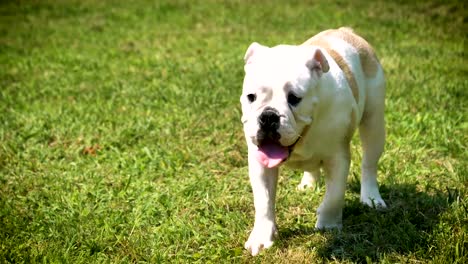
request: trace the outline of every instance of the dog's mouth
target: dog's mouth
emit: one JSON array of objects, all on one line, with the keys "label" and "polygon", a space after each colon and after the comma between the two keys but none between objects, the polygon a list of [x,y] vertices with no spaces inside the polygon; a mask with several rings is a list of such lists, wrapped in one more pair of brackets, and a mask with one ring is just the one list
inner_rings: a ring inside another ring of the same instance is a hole
[{"label": "dog's mouth", "polygon": [[265,167],[269,168],[273,168],[279,166],[283,162],[287,160],[297,142],[299,141],[300,137],[292,145],[288,146],[283,146],[280,142],[276,140],[268,139],[263,141],[258,145],[258,149],[256,153],[256,157],[259,162]]}]

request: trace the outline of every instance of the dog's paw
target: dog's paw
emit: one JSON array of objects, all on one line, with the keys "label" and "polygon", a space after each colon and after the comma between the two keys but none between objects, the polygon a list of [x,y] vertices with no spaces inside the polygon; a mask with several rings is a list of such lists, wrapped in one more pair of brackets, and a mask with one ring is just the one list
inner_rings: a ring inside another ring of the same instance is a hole
[{"label": "dog's paw", "polygon": [[315,227],[315,228],[320,230],[333,229],[341,229],[342,227],[342,210],[340,206],[323,206],[325,205],[325,201],[321,204],[317,210],[317,221]]},{"label": "dog's paw", "polygon": [[326,219],[319,217],[316,223],[315,228],[318,230],[325,230],[336,229],[341,230],[342,228],[342,222],[341,218],[337,219]]},{"label": "dog's paw", "polygon": [[245,248],[250,252],[252,256],[258,255],[261,250],[269,248],[274,244],[273,240],[277,233],[276,225],[268,223],[266,223],[258,226],[255,226],[250,235],[249,238],[245,244]]},{"label": "dog's paw", "polygon": [[302,182],[297,186],[297,190],[302,191],[304,191],[310,189],[314,189],[316,185],[314,182]]},{"label": "dog's paw", "polygon": [[330,230],[334,229],[341,230],[342,228],[342,223],[334,222],[336,223],[331,223],[319,221],[317,221],[315,227],[316,230]]},{"label": "dog's paw", "polygon": [[372,185],[371,183],[366,184],[362,184],[361,188],[360,199],[361,203],[362,203],[372,208],[380,209],[384,209],[387,208],[386,204],[382,198],[381,196],[376,182],[375,181]]},{"label": "dog's paw", "polygon": [[361,203],[362,203],[372,208],[383,209],[387,207],[379,192],[378,188],[374,186],[370,187],[364,186],[364,189],[362,186],[360,198]]},{"label": "dog's paw", "polygon": [[304,172],[304,174],[299,185],[297,186],[297,190],[302,191],[309,189],[314,189],[317,185],[318,178],[319,172],[312,173],[308,172]]},{"label": "dog's paw", "polygon": [[387,208],[387,206],[383,199],[379,196],[381,195],[379,194],[375,196],[361,196],[360,200],[361,202],[362,203],[372,208],[383,209]]}]

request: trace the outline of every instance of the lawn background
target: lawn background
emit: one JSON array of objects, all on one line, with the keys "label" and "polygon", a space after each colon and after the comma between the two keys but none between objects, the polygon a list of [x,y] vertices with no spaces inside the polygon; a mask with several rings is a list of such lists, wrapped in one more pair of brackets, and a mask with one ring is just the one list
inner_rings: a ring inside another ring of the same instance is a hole
[{"label": "lawn background", "polygon": [[[322,263],[380,262],[389,263],[467,263],[468,250],[467,220],[468,64],[466,58],[467,10],[461,1],[146,1],[28,1],[0,1],[0,261],[16,263],[47,262],[64,263],[191,262]],[[351,26],[374,46],[387,74],[387,145],[379,169],[382,196],[391,208],[379,213],[359,204],[360,150],[358,143],[352,146],[353,164],[349,178],[342,232],[315,232],[313,228],[316,218],[315,211],[323,196],[324,186],[302,193],[295,190],[302,173],[283,168],[279,183],[277,202],[279,237],[274,247],[253,259],[243,247],[253,223],[253,202],[247,173],[246,150],[241,127],[239,101],[243,75],[243,54],[253,40],[263,44],[300,43],[323,29]]]}]

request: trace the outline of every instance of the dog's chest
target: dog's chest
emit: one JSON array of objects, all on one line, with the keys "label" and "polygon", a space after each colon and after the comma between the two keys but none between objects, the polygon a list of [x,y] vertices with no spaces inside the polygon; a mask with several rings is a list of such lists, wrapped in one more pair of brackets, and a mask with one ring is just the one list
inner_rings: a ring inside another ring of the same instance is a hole
[{"label": "dog's chest", "polygon": [[328,149],[324,149],[323,144],[316,142],[308,142],[299,146],[293,151],[288,159],[285,164],[285,165],[294,169],[308,170],[312,170],[318,168],[323,160],[325,160],[329,157],[333,155],[334,146],[332,146]]},{"label": "dog's chest", "polygon": [[298,143],[285,164],[290,167],[296,169],[309,170],[317,168],[323,160],[325,160],[331,157],[343,147],[344,137],[349,123],[349,119],[343,116],[335,115],[334,118],[327,117],[309,128],[306,134]]}]

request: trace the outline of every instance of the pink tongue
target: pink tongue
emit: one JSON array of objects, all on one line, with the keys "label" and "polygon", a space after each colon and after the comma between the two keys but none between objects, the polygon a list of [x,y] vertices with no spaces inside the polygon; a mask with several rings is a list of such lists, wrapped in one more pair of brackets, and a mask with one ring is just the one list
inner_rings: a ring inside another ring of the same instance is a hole
[{"label": "pink tongue", "polygon": [[266,142],[260,146],[259,147],[257,151],[256,156],[257,160],[266,167],[269,168],[273,168],[277,166],[284,160],[288,157],[289,153],[288,147],[284,147],[277,143],[271,142]]}]

